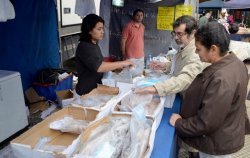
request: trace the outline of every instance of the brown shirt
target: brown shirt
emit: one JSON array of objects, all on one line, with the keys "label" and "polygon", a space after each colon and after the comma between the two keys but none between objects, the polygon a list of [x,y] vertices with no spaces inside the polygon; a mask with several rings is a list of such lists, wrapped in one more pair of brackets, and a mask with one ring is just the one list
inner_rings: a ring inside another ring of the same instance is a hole
[{"label": "brown shirt", "polygon": [[180,114],[183,119],[178,119],[176,122],[176,128],[178,135],[182,138],[184,142],[202,152],[214,155],[224,155],[233,153],[241,149],[244,145],[245,123],[249,124],[249,120],[246,116],[246,110],[245,101],[247,93],[248,76],[248,72],[243,62],[238,59],[232,52],[230,55],[226,56],[222,59],[214,64],[207,67],[202,73],[197,76],[187,90],[183,99],[182,109]]}]

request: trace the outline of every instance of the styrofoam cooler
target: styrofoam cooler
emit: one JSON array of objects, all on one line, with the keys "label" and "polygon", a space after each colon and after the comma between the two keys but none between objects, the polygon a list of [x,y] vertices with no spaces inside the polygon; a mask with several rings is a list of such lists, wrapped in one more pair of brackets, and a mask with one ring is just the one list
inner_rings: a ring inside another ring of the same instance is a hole
[{"label": "styrofoam cooler", "polygon": [[17,132],[22,129],[26,127],[28,124],[27,114],[24,99],[22,86],[21,82],[20,73],[11,71],[0,70],[0,109],[1,107],[0,114],[0,128],[1,126],[0,135],[0,142],[1,142]]}]

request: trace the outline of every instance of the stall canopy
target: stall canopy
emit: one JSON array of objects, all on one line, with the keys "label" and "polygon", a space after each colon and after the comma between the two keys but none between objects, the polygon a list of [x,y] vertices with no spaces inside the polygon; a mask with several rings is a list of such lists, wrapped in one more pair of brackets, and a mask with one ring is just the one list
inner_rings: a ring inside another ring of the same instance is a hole
[{"label": "stall canopy", "polygon": [[224,2],[224,8],[233,9],[243,9],[250,8],[250,0],[229,0],[231,1]]},{"label": "stall canopy", "polygon": [[243,9],[250,8],[250,0],[225,0],[227,1],[221,0],[211,0],[209,1],[198,1],[200,2],[199,7],[202,8],[219,8],[236,9]]},{"label": "stall canopy", "polygon": [[54,0],[11,0],[14,7],[16,16],[14,20],[9,20],[6,22],[0,22],[0,70],[6,70],[17,71],[21,73],[21,76],[24,90],[27,88],[35,81],[37,74],[41,69],[51,67],[59,67],[59,61],[60,63],[59,55],[58,38],[57,21],[56,6]]},{"label": "stall canopy", "polygon": [[224,4],[225,3],[221,0],[210,0],[212,1],[208,1],[200,3],[199,6],[201,8],[223,8]]},{"label": "stall canopy", "polygon": [[208,0],[199,0],[199,3],[205,2],[206,1],[210,1]]}]

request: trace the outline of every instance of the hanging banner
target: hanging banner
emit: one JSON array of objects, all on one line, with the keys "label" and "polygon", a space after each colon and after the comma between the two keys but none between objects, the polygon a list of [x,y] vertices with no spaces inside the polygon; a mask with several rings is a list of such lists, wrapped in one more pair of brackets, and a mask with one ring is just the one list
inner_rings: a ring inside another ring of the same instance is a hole
[{"label": "hanging banner", "polygon": [[157,30],[172,30],[173,27],[172,26],[174,19],[174,7],[158,7],[157,20]]},{"label": "hanging banner", "polygon": [[175,19],[176,19],[184,15],[188,15],[192,16],[193,10],[192,6],[190,5],[176,5],[175,14]]}]

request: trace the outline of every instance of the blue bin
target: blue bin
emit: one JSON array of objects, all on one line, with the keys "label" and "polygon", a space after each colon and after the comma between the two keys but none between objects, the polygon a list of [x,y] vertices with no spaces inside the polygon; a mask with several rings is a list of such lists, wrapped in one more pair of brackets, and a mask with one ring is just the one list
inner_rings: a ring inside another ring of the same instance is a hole
[{"label": "blue bin", "polygon": [[66,78],[60,81],[59,83],[55,84],[43,84],[35,83],[34,82],[33,87],[38,94],[39,96],[43,96],[44,97],[48,100],[56,101],[55,100],[57,99],[56,95],[56,91],[59,91],[68,89],[72,89],[73,87],[73,75],[71,75]]}]

